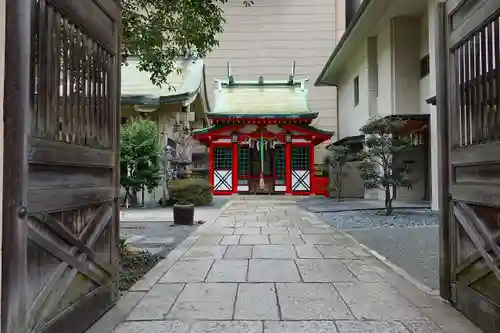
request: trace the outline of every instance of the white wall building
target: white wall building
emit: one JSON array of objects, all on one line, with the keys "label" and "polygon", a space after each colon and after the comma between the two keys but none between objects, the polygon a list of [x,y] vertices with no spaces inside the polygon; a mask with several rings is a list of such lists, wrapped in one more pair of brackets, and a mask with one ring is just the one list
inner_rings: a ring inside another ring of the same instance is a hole
[{"label": "white wall building", "polygon": [[371,117],[403,116],[419,123],[421,132],[419,136],[421,143],[408,154],[412,175],[416,181],[411,190],[397,189],[396,200],[431,200],[433,210],[438,210],[438,168],[437,115],[434,107],[428,103],[436,94],[435,47],[435,29],[434,24],[438,0],[365,0],[358,3],[354,16],[348,19],[345,32],[316,82],[317,86],[328,85],[338,86],[338,139],[344,139],[361,135],[359,130]]},{"label": "white wall building", "polygon": [[[313,125],[322,129],[336,132],[337,125],[336,112],[336,89],[332,87],[314,87],[313,83],[343,32],[345,17],[345,0],[312,0],[308,1],[298,0],[256,0],[252,6],[247,8],[239,1],[230,1],[223,6],[226,23],[224,32],[219,37],[219,47],[205,58],[209,102],[212,102],[212,93],[216,87],[213,79],[227,79],[227,63],[231,63],[231,73],[236,80],[249,80],[256,81],[261,74],[265,80],[282,80],[291,74],[293,61],[296,61],[296,79],[309,78],[308,90],[309,106],[313,112],[319,112],[319,116]],[[317,146],[315,154],[315,164],[322,163],[325,152],[324,148],[329,142]]]}]

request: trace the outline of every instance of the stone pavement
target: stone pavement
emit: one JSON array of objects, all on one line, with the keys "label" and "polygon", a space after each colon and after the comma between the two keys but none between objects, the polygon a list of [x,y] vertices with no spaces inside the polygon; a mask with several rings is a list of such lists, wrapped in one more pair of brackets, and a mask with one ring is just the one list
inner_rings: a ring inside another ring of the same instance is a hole
[{"label": "stone pavement", "polygon": [[216,220],[201,227],[183,242],[127,293],[114,308],[90,329],[87,333],[210,333],[356,333],[360,332],[381,333],[475,333],[480,331],[454,309],[435,296],[429,296],[390,270],[347,235],[332,229],[309,213],[301,211],[292,200],[281,201],[270,198],[266,201],[248,200],[234,201]]},{"label": "stone pavement", "polygon": [[[122,210],[120,216],[120,235],[127,243],[140,250],[144,250],[164,256],[190,235],[199,225],[189,226],[173,225],[173,211],[172,207],[164,208],[157,207],[157,208]],[[195,212],[195,221],[201,220],[207,223],[215,221],[220,215],[220,207],[196,207]]]}]

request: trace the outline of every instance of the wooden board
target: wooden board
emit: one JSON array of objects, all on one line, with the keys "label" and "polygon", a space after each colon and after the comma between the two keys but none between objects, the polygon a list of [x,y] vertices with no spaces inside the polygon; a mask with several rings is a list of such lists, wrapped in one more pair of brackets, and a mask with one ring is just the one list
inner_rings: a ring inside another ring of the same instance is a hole
[{"label": "wooden board", "polygon": [[117,301],[119,221],[118,207],[119,165],[119,75],[121,63],[120,40],[120,3],[114,0],[20,0],[7,3],[6,78],[5,129],[5,151],[6,155],[4,197],[3,270],[2,289],[2,331],[11,333],[32,332],[83,332]]}]

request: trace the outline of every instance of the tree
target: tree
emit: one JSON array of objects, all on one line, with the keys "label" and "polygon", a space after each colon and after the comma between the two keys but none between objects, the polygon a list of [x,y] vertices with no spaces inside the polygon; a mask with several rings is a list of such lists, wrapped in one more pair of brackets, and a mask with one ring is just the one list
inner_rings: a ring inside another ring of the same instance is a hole
[{"label": "tree", "polygon": [[385,211],[386,215],[392,215],[392,204],[394,197],[394,187],[401,187],[411,188],[412,182],[409,176],[409,169],[407,163],[396,158],[402,153],[410,149],[413,145],[409,136],[401,135],[397,135],[406,122],[398,120],[382,118],[370,121],[359,130],[365,135],[365,150],[359,154],[363,161],[359,168],[366,189],[382,189],[385,193]]},{"label": "tree", "polygon": [[[122,52],[125,59],[129,54],[139,57],[138,69],[151,72],[151,81],[158,86],[167,83],[167,77],[174,69],[176,59],[180,56],[188,54],[195,54],[199,57],[204,57],[218,45],[217,35],[222,33],[225,21],[221,5],[233,0],[123,0],[122,21]],[[253,0],[239,0],[247,7],[253,4]]]},{"label": "tree", "polygon": [[337,201],[341,202],[341,197],[343,189],[343,180],[347,174],[343,171],[346,163],[348,159],[348,147],[344,145],[339,145],[337,146],[333,145],[328,148],[329,152],[327,156],[327,160],[328,164],[333,172],[331,179],[331,187],[337,194]]},{"label": "tree", "polygon": [[137,203],[136,192],[146,189],[149,193],[159,186],[161,177],[160,172],[160,154],[161,150],[159,142],[159,136],[156,124],[152,120],[140,118],[134,118],[121,126],[120,137],[120,182],[126,192],[124,203],[128,198],[132,199],[133,204]]}]

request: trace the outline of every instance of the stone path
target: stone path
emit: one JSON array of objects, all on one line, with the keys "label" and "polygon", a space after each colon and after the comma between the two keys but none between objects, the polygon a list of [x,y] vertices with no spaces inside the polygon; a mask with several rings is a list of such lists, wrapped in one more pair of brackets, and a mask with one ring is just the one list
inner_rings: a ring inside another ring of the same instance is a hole
[{"label": "stone path", "polygon": [[291,201],[234,201],[214,222],[203,225],[174,250],[122,298],[123,299],[88,332],[141,333],[298,333],[356,333],[360,332],[381,333],[475,333],[480,331],[455,310],[436,297],[427,295],[390,270],[370,255],[350,237],[334,230],[310,214],[302,211]]},{"label": "stone path", "polygon": [[[190,226],[173,225],[173,212],[172,208],[158,208],[149,209],[135,209],[123,210],[120,215],[120,235],[127,243],[140,250],[146,251],[164,256],[168,253],[197,229],[198,225]],[[195,214],[195,221],[201,220],[207,223],[215,221],[219,216],[220,212],[220,208],[208,207],[196,207]]]}]

